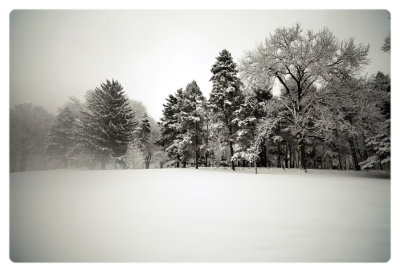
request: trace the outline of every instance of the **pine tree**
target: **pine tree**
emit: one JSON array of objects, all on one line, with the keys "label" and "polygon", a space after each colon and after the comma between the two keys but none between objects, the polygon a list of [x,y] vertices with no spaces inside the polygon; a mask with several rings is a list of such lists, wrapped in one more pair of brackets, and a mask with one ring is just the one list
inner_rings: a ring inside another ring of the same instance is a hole
[{"label": "pine tree", "polygon": [[210,80],[213,84],[208,106],[213,119],[214,127],[221,128],[221,135],[224,142],[228,143],[230,152],[232,170],[235,170],[234,155],[235,134],[238,128],[237,124],[233,123],[234,117],[234,112],[240,108],[240,105],[243,100],[243,96],[240,88],[242,84],[240,80],[237,76],[238,72],[236,68],[237,66],[233,61],[231,54],[225,49],[220,52],[216,62],[212,67],[211,71],[213,75]]},{"label": "pine tree", "polygon": [[361,169],[367,169],[375,167],[378,164],[381,170],[383,165],[388,165],[388,168],[390,168],[390,160],[391,153],[390,148],[391,144],[390,131],[390,118],[382,123],[379,123],[379,128],[381,129],[381,133],[376,134],[366,139],[366,145],[368,148],[372,148],[373,151],[372,156],[370,156],[364,161],[360,163]]},{"label": "pine tree", "polygon": [[199,160],[200,156],[200,148],[203,143],[204,134],[203,127],[205,120],[205,99],[196,82],[197,81],[193,81],[188,84],[183,94],[183,100],[181,109],[180,114],[180,121],[182,129],[184,132],[183,138],[188,142],[185,146],[191,154],[192,158],[194,155],[195,165],[196,169],[198,169]]},{"label": "pine tree", "polygon": [[[364,118],[362,120],[362,128],[366,137],[364,140],[365,145],[368,150],[369,155],[364,161],[360,162],[361,169],[373,168],[377,166],[381,169],[384,167],[390,168],[390,155],[391,137],[390,130],[391,126],[390,103],[390,91],[391,87],[390,78],[388,75],[384,75],[382,72],[378,72],[372,79],[370,91],[366,94],[368,103],[365,106],[365,111],[361,113]],[[372,114],[374,118],[365,118]]]},{"label": "pine tree", "polygon": [[187,163],[192,157],[190,137],[187,132],[187,128],[182,121],[187,113],[182,110],[185,108],[185,90],[179,89],[176,94],[177,102],[177,110],[175,114],[176,122],[175,127],[177,134],[172,144],[169,148],[177,151],[179,158],[182,163],[182,168],[186,168]]},{"label": "pine tree", "polygon": [[111,81],[107,80],[106,83],[102,83],[100,87],[95,88],[95,90],[90,92],[87,97],[87,105],[86,110],[82,111],[80,123],[82,129],[80,137],[86,150],[92,153],[97,160],[100,160],[102,169],[105,169],[106,162],[112,157],[117,159],[125,154],[129,145],[133,139],[133,132],[136,125],[133,119],[134,113],[125,94],[121,85],[116,81]]},{"label": "pine tree", "polygon": [[180,110],[179,108],[177,96],[170,94],[166,100],[167,102],[162,106],[164,107],[163,112],[163,116],[159,124],[161,131],[160,138],[156,142],[156,144],[162,147],[163,151],[167,152],[169,158],[175,161],[177,167],[179,167],[180,160],[180,156],[178,151],[178,147],[174,143],[180,133],[178,121],[178,114]]},{"label": "pine tree", "polygon": [[234,112],[235,119],[233,121],[238,128],[235,134],[235,136],[237,143],[235,150],[234,160],[239,160],[239,159],[243,160],[244,165],[246,161],[251,162],[255,162],[256,159],[254,147],[255,135],[255,131],[257,123],[257,120],[254,114],[255,110],[255,101],[254,97],[249,96],[245,96],[244,100],[239,109]]},{"label": "pine tree", "polygon": [[53,161],[56,160],[61,160],[62,166],[67,169],[68,165],[68,159],[67,155],[68,151],[72,148],[74,141],[74,131],[73,131],[75,120],[73,114],[71,110],[68,106],[63,107],[57,115],[55,121],[51,128],[50,133],[47,140],[47,146],[46,144],[47,153]]}]

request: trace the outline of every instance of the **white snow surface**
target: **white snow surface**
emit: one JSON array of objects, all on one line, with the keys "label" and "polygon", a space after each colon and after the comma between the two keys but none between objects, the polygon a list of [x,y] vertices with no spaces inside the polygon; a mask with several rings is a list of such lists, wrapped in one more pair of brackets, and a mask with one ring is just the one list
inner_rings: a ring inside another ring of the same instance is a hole
[{"label": "white snow surface", "polygon": [[13,261],[22,262],[229,262],[384,262],[390,259],[390,180],[387,174],[380,172],[347,172],[310,170],[307,174],[298,170],[258,169],[259,174],[254,174],[254,169],[238,169],[237,173],[226,169],[188,169],[119,170],[87,171],[60,170],[36,172],[10,173],[10,256]]}]

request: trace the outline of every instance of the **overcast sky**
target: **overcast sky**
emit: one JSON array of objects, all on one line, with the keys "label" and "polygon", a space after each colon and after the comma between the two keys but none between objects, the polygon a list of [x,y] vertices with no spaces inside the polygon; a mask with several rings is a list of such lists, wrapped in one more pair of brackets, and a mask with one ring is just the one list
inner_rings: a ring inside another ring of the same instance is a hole
[{"label": "overcast sky", "polygon": [[390,32],[390,15],[385,11],[267,11],[260,10],[249,11],[218,11],[214,10],[168,11],[155,10],[149,11],[13,11],[10,16],[10,59],[11,85],[10,101],[11,105],[27,102],[43,106],[53,113],[66,102],[70,96],[75,96],[83,101],[86,91],[94,88],[107,79],[115,79],[119,81],[130,98],[143,102],[147,108],[150,115],[157,119],[161,117],[163,104],[167,95],[186,85],[195,79],[207,98],[211,90],[210,69],[220,51],[225,48],[230,51],[236,61],[277,28],[283,26],[289,27],[298,22],[302,24],[303,28],[317,31],[326,26],[341,40],[355,37],[356,42],[369,43],[371,64],[365,70],[370,74],[380,71],[390,73],[390,54],[381,51],[384,39]]}]

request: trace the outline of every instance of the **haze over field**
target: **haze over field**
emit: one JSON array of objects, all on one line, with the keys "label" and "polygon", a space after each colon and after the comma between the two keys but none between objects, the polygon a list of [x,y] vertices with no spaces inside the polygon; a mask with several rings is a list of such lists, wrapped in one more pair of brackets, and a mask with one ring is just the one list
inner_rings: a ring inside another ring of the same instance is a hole
[{"label": "haze over field", "polygon": [[123,262],[352,262],[386,262],[390,257],[390,184],[386,173],[378,172],[367,175],[365,173],[311,170],[306,174],[297,170],[263,169],[262,174],[229,172],[225,169],[211,170],[183,169],[116,170],[100,171],[55,171],[11,173],[11,260],[22,262],[66,262],[70,261]]}]

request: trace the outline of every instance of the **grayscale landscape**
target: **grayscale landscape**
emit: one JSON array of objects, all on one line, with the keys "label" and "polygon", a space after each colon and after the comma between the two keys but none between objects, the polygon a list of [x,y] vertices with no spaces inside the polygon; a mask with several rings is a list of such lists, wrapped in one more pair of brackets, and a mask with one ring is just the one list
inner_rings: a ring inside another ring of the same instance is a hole
[{"label": "grayscale landscape", "polygon": [[391,171],[391,128],[390,13],[384,10],[37,10],[14,10],[10,16],[10,259],[15,262],[387,262],[391,255],[390,193]]}]

